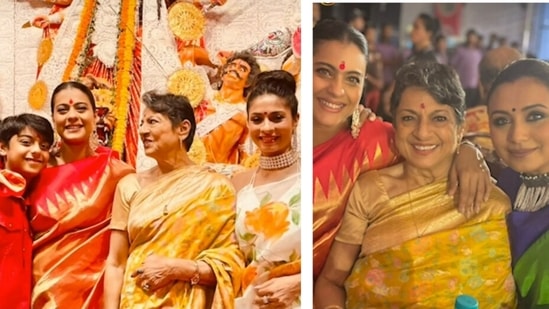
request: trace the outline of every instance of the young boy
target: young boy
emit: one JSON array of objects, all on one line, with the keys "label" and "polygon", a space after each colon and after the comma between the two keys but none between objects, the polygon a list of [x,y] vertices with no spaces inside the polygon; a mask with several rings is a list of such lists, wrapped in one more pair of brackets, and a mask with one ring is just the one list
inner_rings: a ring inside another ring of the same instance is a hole
[{"label": "young boy", "polygon": [[47,165],[50,156],[49,151],[54,139],[52,127],[48,120],[40,116],[32,114],[19,114],[21,115],[7,117],[0,123],[0,154],[2,158],[4,169],[0,170],[0,308],[21,309],[29,309],[31,297],[32,269],[32,241],[26,211],[22,197],[29,182]]}]

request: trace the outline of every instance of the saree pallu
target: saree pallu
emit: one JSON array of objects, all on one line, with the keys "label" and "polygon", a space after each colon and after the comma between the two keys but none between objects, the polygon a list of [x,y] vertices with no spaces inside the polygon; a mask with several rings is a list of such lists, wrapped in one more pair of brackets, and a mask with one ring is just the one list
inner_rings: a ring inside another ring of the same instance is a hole
[{"label": "saree pallu", "polygon": [[[121,296],[120,308],[195,308],[233,308],[235,296],[240,287],[241,271],[244,265],[242,254],[238,248],[234,232],[235,216],[235,194],[233,186],[227,178],[198,166],[191,166],[164,175],[148,186],[139,190],[131,201],[127,227],[130,244]],[[146,257],[151,253],[170,258],[201,260],[208,264],[214,272],[217,282],[216,287],[209,287],[198,284],[193,286],[188,281],[175,281],[149,294],[135,284],[136,279],[130,277],[142,264]]]},{"label": "saree pallu", "polygon": [[28,201],[31,206],[31,226],[34,232],[33,255],[33,264],[34,286],[32,296],[32,308],[102,308],[104,266],[109,248],[110,231],[108,226],[111,214],[113,197],[118,180],[132,172],[133,168],[117,159],[116,153],[104,148],[99,148],[97,155],[72,163],[46,169],[40,174],[36,187],[32,189]]},{"label": "saree pallu", "polygon": [[519,294],[519,304],[518,308],[533,309],[549,308],[549,263],[547,259],[547,255],[549,251],[549,232],[547,232],[538,238],[518,260],[515,265],[513,270]]},{"label": "saree pallu", "polygon": [[349,194],[359,174],[364,171],[386,167],[396,162],[396,156],[390,145],[394,135],[392,126],[388,123],[379,121],[367,122],[362,126],[358,139],[353,139],[349,131],[344,131],[335,136],[330,140],[314,148],[313,169],[313,265],[314,278],[316,279],[322,269],[337,231],[339,229]]},{"label": "saree pallu", "polygon": [[505,216],[509,209],[509,199],[495,187],[479,213],[468,219],[457,212],[454,199],[446,194],[447,183],[444,179],[390,198],[386,191],[379,171],[370,171],[359,178],[351,194],[342,226],[336,239],[340,242],[362,246],[360,255],[345,283],[347,295],[347,308],[453,308],[455,298],[461,294],[470,294],[479,300],[480,308],[515,308],[515,289],[511,272],[511,260]]},{"label": "saree pallu", "polygon": [[363,257],[356,261],[351,273],[345,284],[347,295],[347,308],[453,308],[456,297],[461,294],[469,294],[478,299],[480,308],[514,308],[515,300],[513,279],[511,275],[509,249],[506,239],[505,223],[503,219],[467,226],[422,237],[371,255]]},{"label": "saree pallu", "polygon": [[[549,262],[546,257],[549,250],[549,204],[535,212],[530,212],[514,211],[508,215],[507,220],[511,245],[511,249],[513,261],[513,272],[518,292],[518,308],[538,309],[545,308],[549,308]],[[509,196],[514,203],[518,189],[522,183],[518,174],[510,169],[504,169],[498,183]]]},{"label": "saree pallu", "polygon": [[[256,296],[256,286],[274,278],[299,274],[301,269],[301,190],[300,173],[296,173],[282,180],[254,187],[253,181],[255,174],[249,184],[245,186],[238,192],[237,201],[237,212],[236,233],[240,249],[246,257],[247,266],[243,272],[242,281],[242,296],[236,299],[236,308],[256,309],[260,307],[254,304]],[[299,298],[287,308],[300,309],[300,300]]]}]

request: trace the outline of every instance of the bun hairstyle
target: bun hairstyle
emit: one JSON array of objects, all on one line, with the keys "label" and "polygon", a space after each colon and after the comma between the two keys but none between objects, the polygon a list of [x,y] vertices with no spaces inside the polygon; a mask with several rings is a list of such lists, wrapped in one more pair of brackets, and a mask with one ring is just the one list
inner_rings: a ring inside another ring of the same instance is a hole
[{"label": "bun hairstyle", "polygon": [[440,23],[438,19],[433,17],[430,15],[425,13],[421,13],[418,17],[423,23],[424,27],[425,27],[426,31],[431,32],[431,41],[435,42],[434,41],[434,39],[440,34],[441,30]]},{"label": "bun hairstyle", "polygon": [[247,103],[246,108],[248,112],[251,105],[256,98],[265,94],[272,94],[284,99],[291,112],[293,118],[296,118],[298,114],[298,101],[295,94],[297,88],[295,79],[290,73],[284,70],[274,70],[270,71],[265,71],[258,74],[251,88],[251,90],[247,98]]}]

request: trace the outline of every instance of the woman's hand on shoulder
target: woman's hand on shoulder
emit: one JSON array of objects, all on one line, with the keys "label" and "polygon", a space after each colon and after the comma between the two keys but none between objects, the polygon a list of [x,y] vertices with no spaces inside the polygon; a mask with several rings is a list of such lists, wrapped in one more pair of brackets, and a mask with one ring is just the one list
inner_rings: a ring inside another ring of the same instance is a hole
[{"label": "woman's hand on shoulder", "polygon": [[369,108],[364,107],[362,104],[359,104],[360,115],[359,122],[359,127],[361,127],[367,122],[365,121],[373,122],[377,120],[377,119],[382,120],[382,118],[377,116],[373,111]]},{"label": "woman's hand on shoulder", "polygon": [[448,195],[453,196],[458,193],[459,202],[458,203],[458,211],[467,217],[477,214],[480,210],[481,204],[488,200],[492,187],[492,180],[489,169],[481,153],[475,146],[470,143],[463,143],[458,146],[459,148],[451,168],[448,180]]}]

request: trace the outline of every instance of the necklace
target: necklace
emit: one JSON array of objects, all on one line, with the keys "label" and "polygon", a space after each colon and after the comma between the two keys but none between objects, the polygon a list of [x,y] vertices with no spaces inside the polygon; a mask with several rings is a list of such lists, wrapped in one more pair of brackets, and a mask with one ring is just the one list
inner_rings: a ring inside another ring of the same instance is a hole
[{"label": "necklace", "polygon": [[431,223],[427,225],[426,226],[420,234],[419,229],[417,223],[417,219],[414,205],[413,201],[411,197],[411,192],[409,184],[409,181],[406,177],[406,186],[409,203],[410,207],[410,211],[416,232],[416,237],[414,238],[418,239],[420,238],[427,233],[428,230],[431,225]]},{"label": "necklace", "polygon": [[[162,214],[166,217],[169,213],[168,205],[174,200],[174,198],[178,196],[178,194],[177,194],[186,182],[185,181],[186,178],[181,177],[184,179],[180,179],[177,184],[172,187],[168,192],[164,192],[165,195],[166,193],[166,198],[164,198],[161,204],[164,204],[162,209]],[[175,172],[175,170],[174,170],[169,173],[174,172]],[[189,166],[185,167],[188,168]]]},{"label": "necklace", "polygon": [[265,156],[261,155],[259,159],[259,168],[266,170],[272,170],[285,168],[290,166],[297,162],[299,156],[296,150],[291,147],[288,152],[275,156]]},{"label": "necklace", "polygon": [[520,177],[523,182],[519,188],[513,207],[516,210],[528,212],[534,212],[548,205],[549,203],[549,173],[531,176],[520,173]]}]

